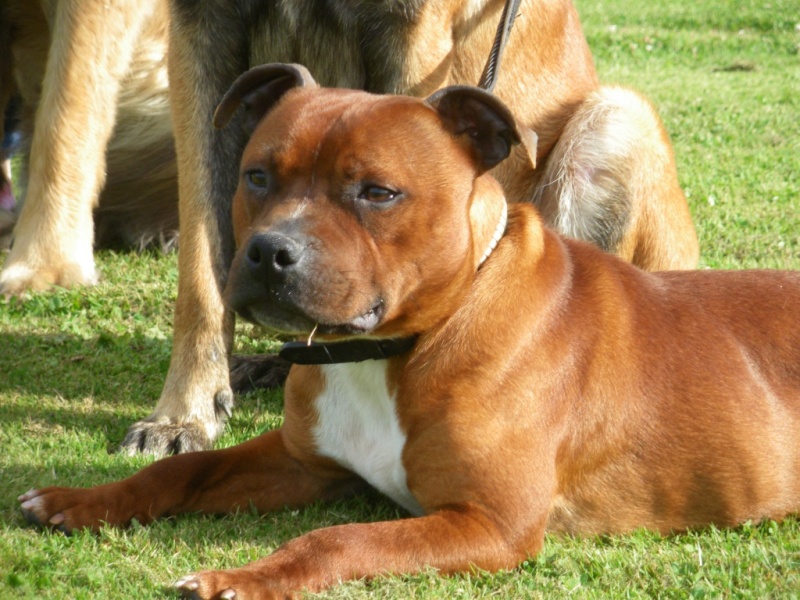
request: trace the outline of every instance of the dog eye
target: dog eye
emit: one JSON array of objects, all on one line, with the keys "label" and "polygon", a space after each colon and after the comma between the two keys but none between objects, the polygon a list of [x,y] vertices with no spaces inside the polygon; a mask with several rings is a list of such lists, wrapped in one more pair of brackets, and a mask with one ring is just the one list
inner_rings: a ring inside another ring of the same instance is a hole
[{"label": "dog eye", "polygon": [[366,186],[359,195],[360,198],[375,203],[381,203],[388,202],[395,199],[399,194],[399,192],[377,186]]},{"label": "dog eye", "polygon": [[250,186],[255,188],[262,189],[266,189],[269,184],[269,179],[268,175],[264,172],[255,170],[256,171],[249,171],[245,173],[246,180]]}]

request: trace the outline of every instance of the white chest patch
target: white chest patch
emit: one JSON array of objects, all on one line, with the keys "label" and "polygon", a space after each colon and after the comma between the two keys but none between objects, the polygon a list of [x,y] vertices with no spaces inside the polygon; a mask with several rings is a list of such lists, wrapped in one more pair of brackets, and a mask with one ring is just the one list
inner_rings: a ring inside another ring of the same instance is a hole
[{"label": "white chest patch", "polygon": [[387,360],[369,360],[359,363],[324,365],[322,369],[325,379],[325,391],[315,400],[320,422],[313,432],[319,452],[359,475],[371,485],[415,515],[423,515],[423,510],[407,487],[406,474],[401,458],[406,437],[399,424],[394,395],[389,394],[386,377]]}]

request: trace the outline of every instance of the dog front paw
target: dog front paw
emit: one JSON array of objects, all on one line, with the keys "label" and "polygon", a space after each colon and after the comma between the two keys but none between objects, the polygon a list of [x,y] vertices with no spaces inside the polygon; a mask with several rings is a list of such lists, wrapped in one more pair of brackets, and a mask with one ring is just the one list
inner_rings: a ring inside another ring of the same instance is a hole
[{"label": "dog front paw", "polygon": [[130,455],[141,453],[163,456],[211,449],[212,441],[206,432],[206,428],[198,422],[194,421],[179,424],[147,419],[132,424],[120,446],[119,451],[125,454]]},{"label": "dog front paw", "polygon": [[51,528],[69,534],[76,530],[88,528],[96,532],[103,524],[118,525],[126,525],[128,520],[112,513],[109,503],[104,500],[104,496],[93,488],[87,489],[55,487],[33,489],[18,497],[23,515],[28,523],[43,528]]},{"label": "dog front paw", "polygon": [[172,585],[185,597],[194,600],[268,600],[288,598],[293,598],[294,594],[279,590],[269,584],[264,578],[244,569],[231,569],[229,570],[220,570],[204,571],[185,576]]}]

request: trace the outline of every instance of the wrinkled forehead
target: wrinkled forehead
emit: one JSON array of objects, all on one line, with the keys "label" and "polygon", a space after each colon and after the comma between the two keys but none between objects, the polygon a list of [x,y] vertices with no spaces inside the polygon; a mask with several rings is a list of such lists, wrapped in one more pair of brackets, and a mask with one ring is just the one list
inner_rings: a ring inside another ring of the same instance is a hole
[{"label": "wrinkled forehead", "polygon": [[244,154],[257,161],[259,155],[279,158],[282,163],[298,162],[303,157],[324,155],[342,157],[357,154],[365,159],[379,155],[386,159],[390,158],[396,164],[403,161],[404,156],[416,154],[412,149],[421,146],[428,149],[442,143],[445,131],[434,109],[420,99],[401,96],[381,96],[358,91],[338,89],[300,89],[290,91],[258,125]]}]

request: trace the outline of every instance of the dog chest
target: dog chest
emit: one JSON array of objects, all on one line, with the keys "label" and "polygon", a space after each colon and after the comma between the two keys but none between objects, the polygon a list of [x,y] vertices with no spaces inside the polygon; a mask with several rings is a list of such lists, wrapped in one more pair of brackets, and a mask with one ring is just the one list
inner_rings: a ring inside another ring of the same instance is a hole
[{"label": "dog chest", "polygon": [[423,510],[407,487],[406,474],[402,461],[402,453],[406,437],[400,426],[396,410],[394,395],[389,393],[386,376],[387,360],[369,360],[359,363],[328,365],[322,367],[326,386],[315,402],[319,418],[314,434],[319,453],[332,459],[357,474],[374,487],[414,514],[422,514]]}]

